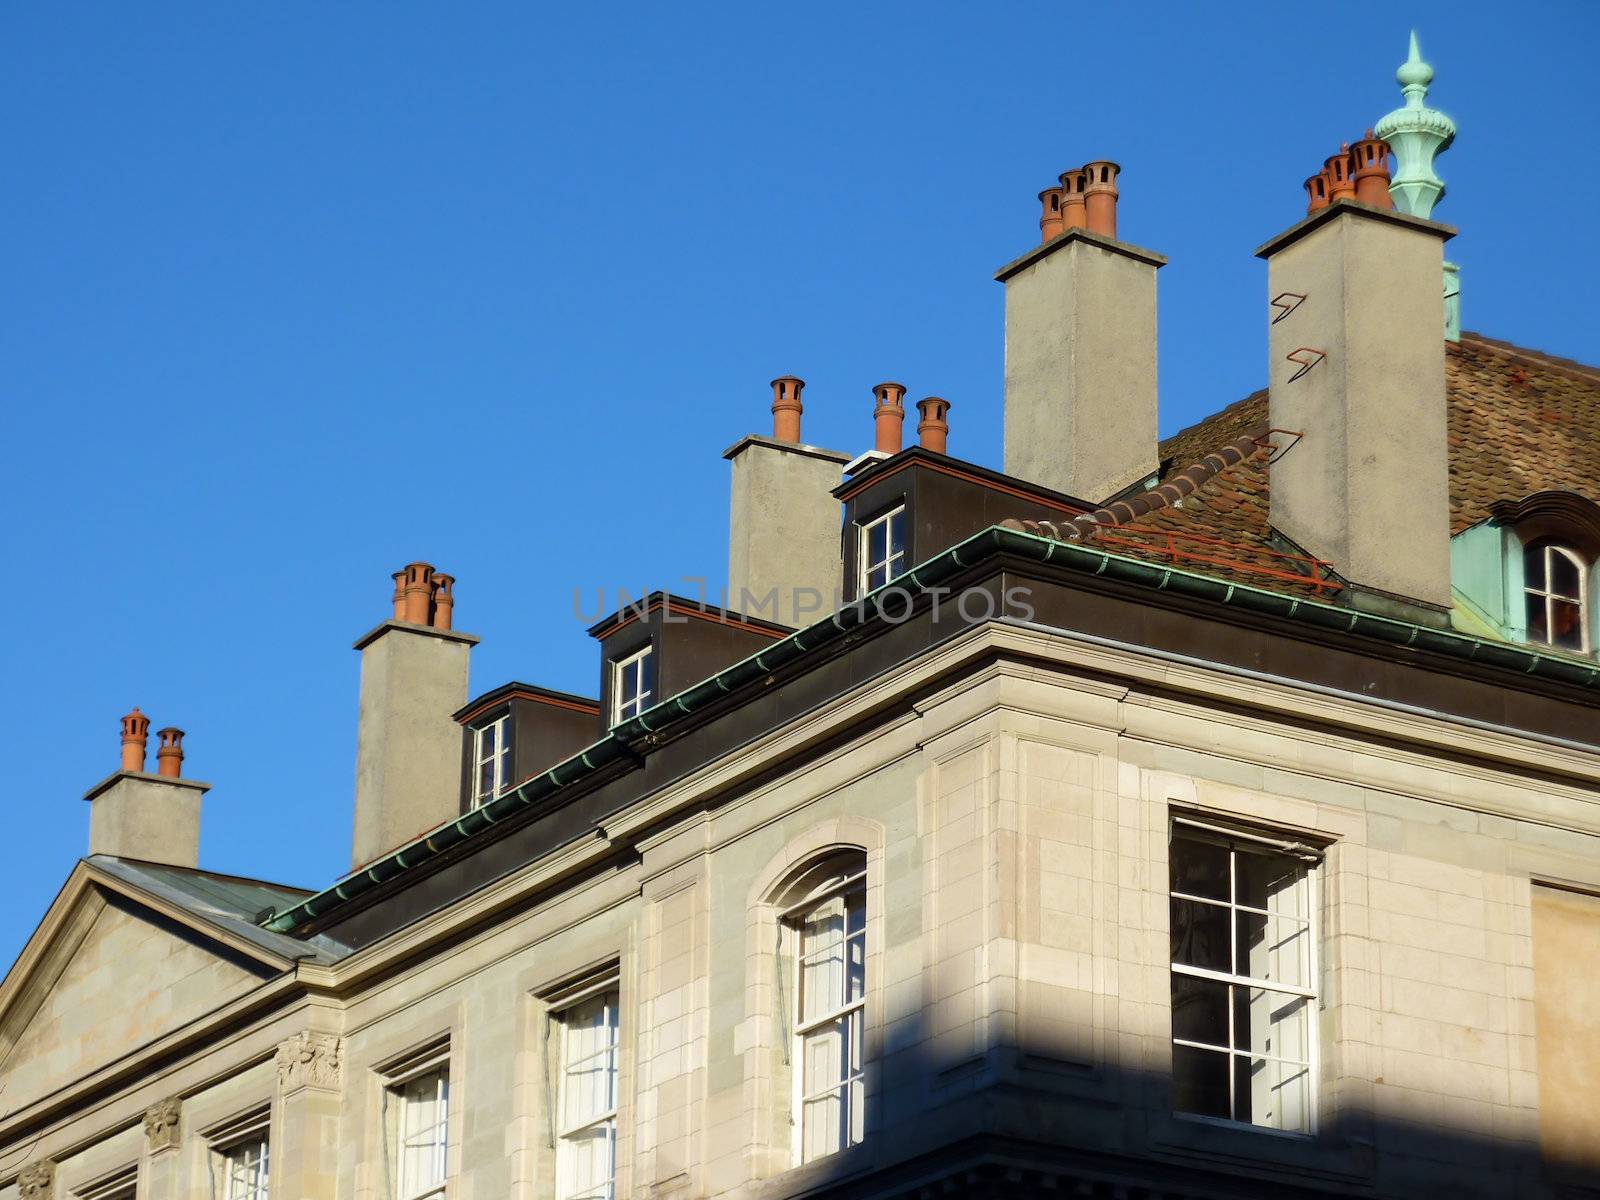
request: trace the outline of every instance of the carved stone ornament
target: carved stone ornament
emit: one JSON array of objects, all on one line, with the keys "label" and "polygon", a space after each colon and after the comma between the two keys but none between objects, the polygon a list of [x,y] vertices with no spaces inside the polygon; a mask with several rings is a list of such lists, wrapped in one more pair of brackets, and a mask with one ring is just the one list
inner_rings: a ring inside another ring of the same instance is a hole
[{"label": "carved stone ornament", "polygon": [[25,1165],[18,1176],[19,1194],[21,1200],[49,1200],[52,1194],[56,1164],[50,1160],[39,1160]]},{"label": "carved stone ornament", "polygon": [[303,1031],[279,1045],[276,1058],[280,1087],[287,1091],[309,1086],[329,1090],[339,1090],[341,1069],[341,1040],[335,1035]]},{"label": "carved stone ornament", "polygon": [[178,1098],[171,1098],[149,1108],[144,1112],[143,1125],[149,1151],[153,1153],[177,1147],[181,1134],[180,1127],[181,1103]]}]

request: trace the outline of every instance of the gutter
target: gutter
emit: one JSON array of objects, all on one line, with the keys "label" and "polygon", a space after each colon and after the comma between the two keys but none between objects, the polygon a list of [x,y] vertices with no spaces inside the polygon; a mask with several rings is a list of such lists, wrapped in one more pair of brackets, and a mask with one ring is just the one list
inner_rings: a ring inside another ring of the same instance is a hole
[{"label": "gutter", "polygon": [[895,610],[903,611],[905,593],[915,597],[995,553],[1006,553],[1076,571],[1305,624],[1315,628],[1411,648],[1582,688],[1600,690],[1600,665],[1533,650],[1231,582],[994,525],[938,555],[841,610],[789,636],[617,726],[591,746],[501,796],[393,852],[292,907],[259,922],[268,930],[285,933],[440,855],[453,846],[619,761],[638,761],[631,745],[652,737],[675,722],[845,636],[882,615],[886,594],[896,592]]}]

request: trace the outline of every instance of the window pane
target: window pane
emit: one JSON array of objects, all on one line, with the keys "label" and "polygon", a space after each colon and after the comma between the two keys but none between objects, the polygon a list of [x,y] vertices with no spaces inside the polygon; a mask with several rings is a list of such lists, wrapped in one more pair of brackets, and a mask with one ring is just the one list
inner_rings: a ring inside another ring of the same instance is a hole
[{"label": "window pane", "polygon": [[1197,839],[1185,831],[1174,834],[1170,849],[1172,885],[1174,891],[1226,901],[1230,899],[1229,878],[1229,854],[1227,846]]},{"label": "window pane", "polygon": [[888,533],[887,522],[877,521],[867,527],[867,559],[868,565],[882,563],[887,556],[887,537]]},{"label": "window pane", "polygon": [[1230,1047],[1228,1018],[1229,984],[1174,972],[1172,979],[1172,1010],[1173,1036],[1183,1040],[1201,1042],[1224,1048]]},{"label": "window pane", "polygon": [[1233,1117],[1229,1081],[1229,1054],[1174,1045],[1173,1052],[1173,1100],[1175,1109],[1180,1112],[1223,1118]]},{"label": "window pane", "polygon": [[1556,547],[1548,547],[1549,575],[1548,591],[1559,596],[1576,599],[1580,596],[1580,570],[1573,558]]},{"label": "window pane", "polygon": [[1582,610],[1578,604],[1559,599],[1552,599],[1550,603],[1552,626],[1551,644],[1564,649],[1582,651],[1584,644],[1582,621]]},{"label": "window pane", "polygon": [[1232,972],[1264,981],[1282,983],[1297,987],[1310,987],[1310,924],[1295,918],[1268,916],[1240,910],[1237,915],[1236,961]]},{"label": "window pane", "polygon": [[559,1168],[562,1200],[603,1200],[610,1197],[615,1176],[615,1147],[614,1124],[608,1122],[563,1138]]},{"label": "window pane", "polygon": [[1231,910],[1226,906],[1173,898],[1171,902],[1171,953],[1173,962],[1223,972],[1232,971],[1229,920]]},{"label": "window pane", "polygon": [[1235,855],[1237,903],[1278,913],[1302,915],[1297,885],[1304,873],[1304,868],[1298,861],[1285,855],[1239,851]]},{"label": "window pane", "polygon": [[905,552],[905,535],[906,513],[902,510],[893,514],[888,521],[889,531],[889,555],[895,557],[902,557]]},{"label": "window pane", "polygon": [[402,1197],[410,1197],[444,1182],[446,1170],[447,1106],[448,1082],[444,1072],[432,1072],[408,1081],[396,1089],[400,1110],[399,1119],[400,1139],[398,1173]]},{"label": "window pane", "polygon": [[1310,1071],[1309,1066],[1241,1056],[1235,1059],[1235,1119],[1270,1128],[1302,1132],[1310,1131]]},{"label": "window pane", "polygon": [[1545,547],[1539,543],[1535,543],[1525,548],[1524,557],[1525,586],[1544,590],[1546,585],[1546,564]]},{"label": "window pane", "polygon": [[1526,622],[1529,641],[1548,644],[1550,640],[1546,607],[1548,602],[1543,594],[1529,592],[1526,598]]}]

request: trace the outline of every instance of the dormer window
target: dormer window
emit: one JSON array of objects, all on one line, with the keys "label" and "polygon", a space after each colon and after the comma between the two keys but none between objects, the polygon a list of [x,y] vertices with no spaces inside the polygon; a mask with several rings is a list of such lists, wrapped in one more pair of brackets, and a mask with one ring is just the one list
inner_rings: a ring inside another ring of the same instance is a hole
[{"label": "dormer window", "polygon": [[1580,653],[1588,652],[1586,585],[1588,566],[1575,550],[1554,540],[1545,539],[1529,543],[1524,549],[1524,586],[1528,641]]},{"label": "dormer window", "polygon": [[612,687],[613,707],[613,725],[629,720],[651,706],[655,689],[654,662],[651,645],[613,663]]},{"label": "dormer window", "polygon": [[906,510],[903,504],[859,526],[858,547],[859,564],[858,592],[863,594],[885,585],[905,572],[906,566]]},{"label": "dormer window", "polygon": [[472,807],[477,808],[499,796],[511,783],[511,721],[509,711],[504,711],[495,719],[477,728],[474,732]]}]

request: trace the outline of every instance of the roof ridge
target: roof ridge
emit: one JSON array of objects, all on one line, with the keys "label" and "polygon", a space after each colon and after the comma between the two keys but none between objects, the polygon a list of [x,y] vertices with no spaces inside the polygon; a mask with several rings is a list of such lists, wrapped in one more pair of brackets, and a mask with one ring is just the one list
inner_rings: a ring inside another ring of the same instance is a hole
[{"label": "roof ridge", "polygon": [[1510,357],[1522,359],[1531,363],[1588,381],[1600,382],[1600,367],[1565,358],[1471,331],[1463,331],[1461,335],[1462,342],[1470,342],[1485,349]]}]

